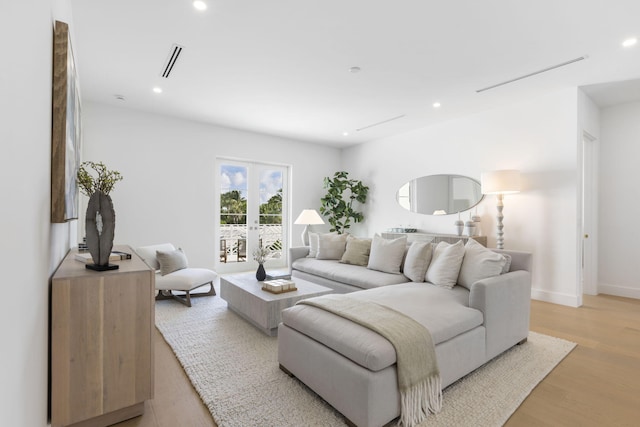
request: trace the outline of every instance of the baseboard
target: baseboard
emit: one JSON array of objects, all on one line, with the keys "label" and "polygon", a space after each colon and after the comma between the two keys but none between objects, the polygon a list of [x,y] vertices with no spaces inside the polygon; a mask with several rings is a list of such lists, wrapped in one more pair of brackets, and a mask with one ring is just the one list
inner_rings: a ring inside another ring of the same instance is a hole
[{"label": "baseboard", "polygon": [[579,303],[577,295],[572,295],[561,293],[553,292],[532,288],[531,293],[532,299],[573,307],[579,307]]},{"label": "baseboard", "polygon": [[640,299],[640,288],[632,288],[614,285],[606,284],[598,284],[598,292],[602,294],[606,294],[611,295],[631,298]]}]

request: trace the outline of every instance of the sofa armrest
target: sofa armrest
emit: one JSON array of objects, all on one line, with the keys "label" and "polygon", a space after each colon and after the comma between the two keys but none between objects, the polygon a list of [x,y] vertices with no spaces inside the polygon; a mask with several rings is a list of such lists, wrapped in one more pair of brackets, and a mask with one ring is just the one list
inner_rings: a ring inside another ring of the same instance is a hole
[{"label": "sofa armrest", "polygon": [[289,255],[290,265],[291,266],[295,260],[306,257],[309,253],[310,249],[310,247],[306,246],[303,246],[299,247],[290,247],[289,251]]},{"label": "sofa armrest", "polygon": [[494,277],[478,281],[472,285],[469,300],[469,306],[483,312],[484,320],[484,325],[486,329],[487,359],[491,359],[505,350],[528,337],[530,312],[531,288],[531,273],[523,270],[518,270]]}]

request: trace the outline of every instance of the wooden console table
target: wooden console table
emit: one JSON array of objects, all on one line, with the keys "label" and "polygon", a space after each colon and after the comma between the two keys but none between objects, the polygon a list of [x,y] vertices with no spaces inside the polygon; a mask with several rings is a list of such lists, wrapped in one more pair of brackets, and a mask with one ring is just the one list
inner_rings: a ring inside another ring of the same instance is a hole
[{"label": "wooden console table", "polygon": [[121,266],[118,270],[99,272],[86,269],[85,264],[74,259],[77,250],[71,250],[53,275],[51,289],[51,427],[68,426],[107,426],[140,415],[144,412],[144,401],[153,397],[154,387],[154,350],[153,343],[155,276],[153,271],[127,245],[113,248],[132,254],[132,259],[115,262]]},{"label": "wooden console table", "polygon": [[429,242],[438,243],[442,241],[449,243],[455,243],[461,239],[465,245],[469,238],[471,238],[486,247],[487,245],[487,236],[474,236],[470,237],[465,235],[460,236],[451,234],[421,233],[423,232],[407,233],[400,233],[382,232],[381,236],[388,239],[391,239],[403,236],[407,236],[407,242],[412,242],[416,241],[421,242]]}]

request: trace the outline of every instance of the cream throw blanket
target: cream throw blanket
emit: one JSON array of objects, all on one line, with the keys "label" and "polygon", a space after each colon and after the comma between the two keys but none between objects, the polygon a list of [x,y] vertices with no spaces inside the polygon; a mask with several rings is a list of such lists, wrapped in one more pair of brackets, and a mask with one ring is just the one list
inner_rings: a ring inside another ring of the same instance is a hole
[{"label": "cream throw blanket", "polygon": [[401,398],[401,411],[400,424],[409,427],[418,424],[428,416],[430,412],[435,413],[441,411],[442,401],[441,381],[435,354],[435,350],[431,335],[426,328],[411,318],[386,306],[344,295],[333,294],[300,301],[298,303],[317,307],[343,317],[374,331],[390,341],[396,351],[398,385]]}]

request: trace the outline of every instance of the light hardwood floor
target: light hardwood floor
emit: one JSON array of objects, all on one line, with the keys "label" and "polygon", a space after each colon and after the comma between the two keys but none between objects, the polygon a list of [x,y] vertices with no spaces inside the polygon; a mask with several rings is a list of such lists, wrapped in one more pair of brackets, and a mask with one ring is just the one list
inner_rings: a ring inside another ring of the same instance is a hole
[{"label": "light hardwood floor", "polygon": [[[584,306],[577,309],[532,300],[531,330],[577,342],[578,346],[541,382],[506,423],[506,427],[535,426],[640,426],[640,300],[601,295],[584,297]],[[145,415],[116,425],[120,427],[170,427],[181,426],[208,427],[216,425],[191,385],[168,345],[164,341],[161,335],[156,331],[156,364],[155,399],[146,403]]]}]

